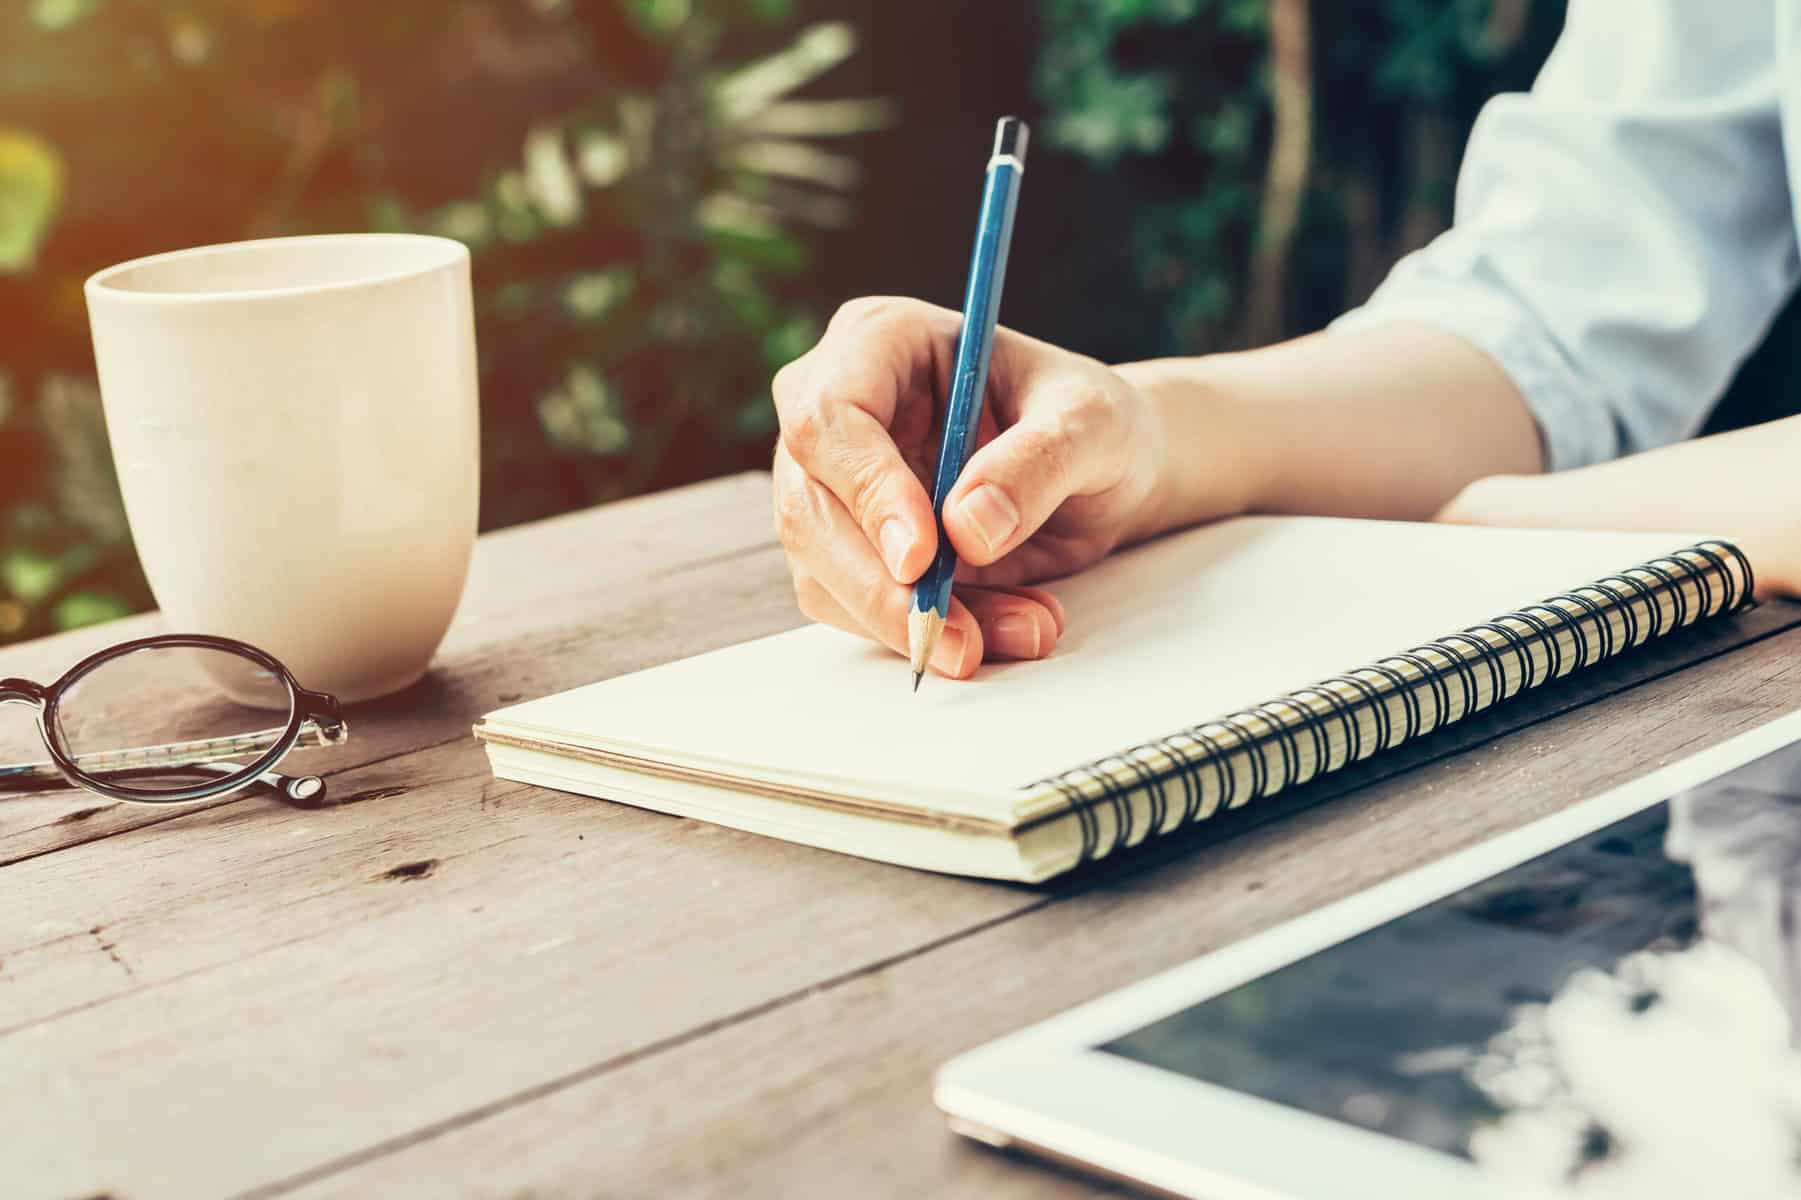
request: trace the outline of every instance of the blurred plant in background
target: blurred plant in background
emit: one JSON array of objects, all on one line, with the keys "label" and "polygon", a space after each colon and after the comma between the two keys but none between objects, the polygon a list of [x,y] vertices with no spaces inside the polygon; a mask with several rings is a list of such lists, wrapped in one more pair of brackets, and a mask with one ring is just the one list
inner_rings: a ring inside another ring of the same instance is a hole
[{"label": "blurred plant in background", "polygon": [[773,425],[769,375],[817,336],[817,317],[785,286],[808,262],[802,229],[843,224],[859,166],[827,141],[879,127],[889,118],[883,102],[793,96],[855,51],[849,25],[824,21],[795,31],[789,0],[393,0],[374,5],[276,0],[26,0],[0,8],[0,399],[0,641],[121,615],[151,603],[129,545],[93,383],[80,281],[95,268],[143,253],[239,238],[356,229],[427,231],[464,240],[474,252],[483,401],[485,528],[766,462]]},{"label": "blurred plant in background", "polygon": [[[960,284],[973,187],[958,161],[991,117],[1037,89],[1035,155],[1061,154],[1056,215],[1022,222],[1022,237],[1044,236],[1038,285],[1009,296],[1009,321],[1114,359],[1235,348],[1317,328],[1368,294],[1394,259],[1444,229],[1467,129],[1488,95],[1527,87],[1562,25],[1563,0],[1064,0],[977,8],[956,0],[289,0],[16,0],[0,5],[0,642],[149,606],[120,511],[94,387],[81,280],[99,266],[155,251],[255,236],[362,229],[429,231],[464,240],[474,252],[483,396],[484,528],[766,463],[775,424],[767,387],[774,369],[812,344],[824,308],[860,290],[951,291]],[[847,16],[879,46],[855,63],[906,104],[910,122],[860,142],[892,118],[886,102],[837,98],[857,41]],[[1801,300],[1786,325],[1787,359],[1750,369],[1768,395],[1801,378]],[[876,179],[845,232],[861,170],[857,148]],[[1119,236],[1071,238],[1069,228],[1120,230]]]},{"label": "blurred plant in background", "polygon": [[1048,139],[1111,170],[1131,172],[1134,194],[1142,198],[1130,232],[1136,276],[1162,316],[1146,353],[1188,353],[1257,344],[1318,326],[1366,297],[1396,257],[1423,244],[1449,223],[1455,173],[1474,114],[1492,93],[1527,88],[1562,25],[1562,0],[1049,0],[1037,89],[1050,111]]}]

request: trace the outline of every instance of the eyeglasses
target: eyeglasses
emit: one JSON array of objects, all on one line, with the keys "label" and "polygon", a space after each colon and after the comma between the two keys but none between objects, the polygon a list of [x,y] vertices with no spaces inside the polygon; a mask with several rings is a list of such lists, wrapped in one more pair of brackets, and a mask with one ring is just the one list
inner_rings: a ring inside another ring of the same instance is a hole
[{"label": "eyeglasses", "polygon": [[[326,788],[319,776],[285,776],[274,768],[296,748],[342,744],[349,735],[336,698],[301,687],[281,663],[260,649],[233,639],[199,635],[162,635],[124,642],[80,661],[51,686],[17,678],[0,680],[0,704],[23,703],[38,708],[38,727],[51,761],[0,767],[0,797],[70,784],[116,800],[142,804],[185,804],[221,797],[262,782],[293,800],[317,801]],[[194,703],[189,685],[204,679],[253,710],[213,697]],[[181,703],[160,703],[162,694],[180,689]]]}]

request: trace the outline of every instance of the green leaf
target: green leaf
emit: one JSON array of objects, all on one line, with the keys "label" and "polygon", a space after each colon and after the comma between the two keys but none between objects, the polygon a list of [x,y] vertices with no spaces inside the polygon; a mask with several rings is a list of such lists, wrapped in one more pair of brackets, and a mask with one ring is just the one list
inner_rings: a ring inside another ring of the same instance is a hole
[{"label": "green leaf", "polygon": [[540,226],[532,208],[530,191],[525,174],[517,169],[500,172],[494,181],[495,227],[501,239],[512,242],[523,242],[531,240],[539,233]]},{"label": "green leaf", "polygon": [[768,327],[775,320],[775,306],[750,263],[736,257],[721,256],[715,264],[712,274],[713,289],[740,321],[751,327],[760,329]]},{"label": "green leaf", "polygon": [[715,99],[722,114],[734,124],[753,117],[790,92],[799,89],[850,56],[858,45],[855,32],[847,22],[830,21],[817,23],[804,29],[789,47],[730,72],[715,84]]},{"label": "green leaf", "polygon": [[48,143],[30,134],[0,130],[0,273],[24,272],[35,263],[37,251],[51,224],[64,190],[64,170],[61,159]]},{"label": "green leaf", "polygon": [[494,223],[487,206],[476,201],[457,201],[446,206],[428,219],[428,227],[438,235],[462,241],[472,249],[477,249],[488,243],[494,235]]},{"label": "green leaf", "polygon": [[757,230],[743,227],[733,228],[723,225],[710,226],[707,230],[709,238],[721,253],[757,265],[779,271],[792,272],[802,270],[808,262],[806,248],[798,240],[778,230]]},{"label": "green leaf", "polygon": [[1268,16],[1268,0],[1224,0],[1220,9],[1220,21],[1223,29],[1238,34],[1255,34],[1263,32],[1267,26]]},{"label": "green leaf", "polygon": [[54,558],[29,549],[13,549],[0,554],[0,579],[12,596],[28,604],[36,603],[51,594],[62,580],[64,574],[62,565]]},{"label": "green leaf", "polygon": [[32,21],[42,29],[53,32],[64,30],[86,17],[98,7],[98,0],[32,0],[30,12]]},{"label": "green leaf", "polygon": [[393,192],[384,192],[371,197],[368,203],[369,223],[372,231],[395,233],[411,232],[414,227],[414,222],[403,198]]},{"label": "green leaf", "polygon": [[579,224],[584,208],[580,181],[567,156],[561,131],[552,127],[539,127],[528,132],[524,149],[524,187],[536,214],[549,226],[564,228]]},{"label": "green leaf", "polygon": [[77,591],[61,599],[52,609],[52,623],[58,631],[67,630],[116,620],[131,614],[132,610],[126,602],[114,595],[90,591]]},{"label": "green leaf", "polygon": [[1174,84],[1166,73],[1119,74],[1103,63],[1092,64],[1069,80],[1073,101],[1050,122],[1049,139],[1055,144],[1106,164],[1124,154],[1156,154],[1167,146],[1170,131],[1169,104]]},{"label": "green leaf", "polygon": [[171,58],[186,67],[198,67],[204,64],[211,58],[215,43],[214,32],[208,24],[188,12],[171,18],[168,23],[168,44]]},{"label": "green leaf", "polygon": [[617,136],[599,132],[589,132],[578,140],[576,155],[577,168],[583,180],[593,187],[605,187],[617,182],[630,167],[630,153],[624,141]]},{"label": "green leaf", "polygon": [[630,294],[634,282],[633,273],[629,268],[621,266],[598,271],[581,273],[570,279],[563,289],[563,303],[570,315],[580,320],[595,320],[606,315]]},{"label": "green leaf", "polygon": [[589,364],[579,364],[571,368],[562,387],[551,390],[540,397],[538,407],[541,425],[552,444],[561,450],[598,455],[620,454],[631,447],[632,432],[623,412],[616,388]]},{"label": "green leaf", "polygon": [[692,13],[692,0],[627,0],[627,7],[643,26],[653,32],[663,34],[672,33],[686,23]]},{"label": "green leaf", "polygon": [[1255,118],[1250,106],[1241,102],[1228,102],[1216,111],[1196,120],[1192,136],[1196,145],[1209,153],[1235,161],[1243,158],[1252,147],[1255,128]]}]

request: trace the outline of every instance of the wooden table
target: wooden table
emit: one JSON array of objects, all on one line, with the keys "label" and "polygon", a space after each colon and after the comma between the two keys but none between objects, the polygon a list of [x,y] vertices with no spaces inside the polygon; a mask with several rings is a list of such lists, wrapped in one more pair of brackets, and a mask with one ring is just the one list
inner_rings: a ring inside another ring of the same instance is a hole
[{"label": "wooden table", "polygon": [[[9,1197],[756,1195],[1058,1197],[1096,1194],[1088,1182],[971,1147],[946,1133],[928,1098],[933,1069],[950,1055],[1614,785],[1778,715],[1801,696],[1801,629],[1789,632],[1164,863],[1048,891],[923,874],[491,778],[468,728],[479,714],[503,704],[791,627],[799,622],[771,528],[766,476],[746,475],[484,537],[463,608],[426,684],[353,715],[351,743],[310,759],[329,774],[334,807],[303,811],[260,795],[170,814],[66,793],[0,804],[0,1194]],[[158,627],[146,616],[0,651],[0,674],[53,678],[87,650]],[[0,722],[29,721],[26,709],[0,709]]]}]

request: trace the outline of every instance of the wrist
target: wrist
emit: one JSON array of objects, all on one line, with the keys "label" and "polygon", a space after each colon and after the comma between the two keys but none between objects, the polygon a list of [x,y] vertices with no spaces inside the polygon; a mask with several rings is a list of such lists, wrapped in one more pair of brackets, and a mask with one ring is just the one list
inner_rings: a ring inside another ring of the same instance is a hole
[{"label": "wrist", "polygon": [[1153,445],[1153,484],[1129,532],[1129,540],[1139,540],[1174,529],[1257,510],[1266,478],[1252,411],[1238,400],[1223,378],[1218,357],[1151,360],[1122,364],[1113,368],[1142,398]]}]

